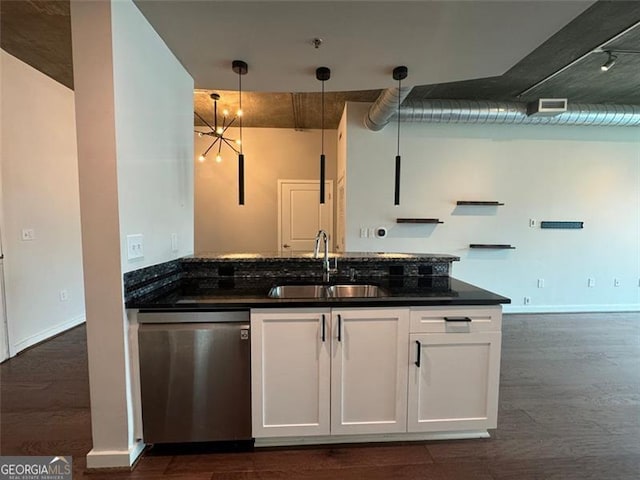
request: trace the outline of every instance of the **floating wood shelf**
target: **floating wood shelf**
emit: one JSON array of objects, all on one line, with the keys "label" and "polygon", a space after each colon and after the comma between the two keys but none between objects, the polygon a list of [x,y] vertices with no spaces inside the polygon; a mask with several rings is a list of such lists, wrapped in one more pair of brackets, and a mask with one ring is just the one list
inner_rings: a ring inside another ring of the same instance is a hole
[{"label": "floating wood shelf", "polygon": [[584,229],[584,222],[578,221],[540,221],[540,228],[545,229]]},{"label": "floating wood shelf", "polygon": [[479,249],[514,249],[517,248],[509,244],[470,244],[469,246],[470,248]]},{"label": "floating wood shelf", "polygon": [[436,218],[397,218],[396,221],[397,223],[420,224],[440,224],[445,223]]},{"label": "floating wood shelf", "polygon": [[457,205],[466,206],[474,205],[475,206],[502,206],[505,204],[497,201],[457,201]]}]

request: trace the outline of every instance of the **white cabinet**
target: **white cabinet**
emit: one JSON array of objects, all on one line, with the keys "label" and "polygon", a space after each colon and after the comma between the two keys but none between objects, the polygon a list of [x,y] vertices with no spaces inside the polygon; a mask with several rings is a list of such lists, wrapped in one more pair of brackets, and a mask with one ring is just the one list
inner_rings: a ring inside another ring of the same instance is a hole
[{"label": "white cabinet", "polygon": [[[252,311],[251,318],[252,343],[251,347],[252,399],[253,437],[271,437],[317,435],[328,435],[330,431],[330,310],[286,310]],[[324,325],[324,342],[323,337],[323,321]]]},{"label": "white cabinet", "polygon": [[333,337],[331,372],[331,434],[397,433],[406,431],[407,393],[407,370],[409,309],[342,309],[332,311]]},{"label": "white cabinet", "polygon": [[253,310],[251,315],[252,335],[252,384],[253,436],[257,438],[295,436],[312,436],[347,434],[406,432],[407,370],[409,309],[376,309],[306,310]]},{"label": "white cabinet", "polygon": [[502,319],[500,306],[468,307],[414,307],[410,308],[274,309],[252,310],[251,318],[252,334],[252,382],[253,436],[258,439],[273,439],[276,443],[285,437],[315,437],[340,436],[352,442],[360,435],[385,434],[387,438],[403,439],[440,438],[448,432],[471,437],[496,426],[497,416]]},{"label": "white cabinet", "polygon": [[[411,312],[411,319],[408,409],[408,432],[431,432],[484,430],[497,427],[497,416],[501,338],[500,328],[501,320],[501,309],[497,307],[473,309],[459,309],[453,311],[418,309]],[[446,333],[413,333],[414,329],[441,332]]]}]

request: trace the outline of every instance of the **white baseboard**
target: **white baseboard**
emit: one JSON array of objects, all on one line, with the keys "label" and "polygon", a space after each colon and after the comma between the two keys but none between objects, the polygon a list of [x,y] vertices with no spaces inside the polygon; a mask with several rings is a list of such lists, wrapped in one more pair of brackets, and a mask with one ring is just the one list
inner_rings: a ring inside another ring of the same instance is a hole
[{"label": "white baseboard", "polygon": [[491,438],[487,430],[480,430],[478,431],[440,432],[422,433],[373,434],[365,435],[343,435],[321,436],[291,437],[256,438],[254,446],[258,447],[285,446],[354,443],[387,442],[410,441],[466,439]]},{"label": "white baseboard", "polygon": [[140,441],[130,446],[128,450],[101,450],[93,448],[87,455],[87,469],[129,468],[132,466],[143,451],[145,447],[144,443]]},{"label": "white baseboard", "polygon": [[586,304],[580,305],[517,305],[505,304],[503,307],[503,313],[507,314],[514,313],[529,313],[533,314],[538,313],[597,313],[620,312],[640,312],[640,304],[627,304],[593,305]]},{"label": "white baseboard", "polygon": [[14,356],[18,353],[27,348],[38,343],[79,325],[85,322],[86,318],[84,314],[78,316],[61,323],[48,328],[36,334],[30,336],[10,346],[10,357]]}]

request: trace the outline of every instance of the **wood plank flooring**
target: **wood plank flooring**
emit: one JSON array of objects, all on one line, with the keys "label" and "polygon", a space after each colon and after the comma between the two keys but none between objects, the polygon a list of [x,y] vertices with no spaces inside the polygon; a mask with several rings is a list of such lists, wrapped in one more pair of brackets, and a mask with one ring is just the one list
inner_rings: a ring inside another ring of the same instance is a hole
[{"label": "wood plank flooring", "polygon": [[85,455],[91,449],[90,416],[85,330],[80,326],[0,365],[0,454],[5,455],[72,455],[74,459],[74,479],[203,480],[279,480],[284,479],[317,480],[353,479],[512,480],[628,480],[640,478],[640,313],[618,314],[504,315],[499,416],[499,426],[488,440],[475,440],[260,449],[253,452],[192,452],[178,455],[152,450],[141,459],[133,472],[85,472]]}]

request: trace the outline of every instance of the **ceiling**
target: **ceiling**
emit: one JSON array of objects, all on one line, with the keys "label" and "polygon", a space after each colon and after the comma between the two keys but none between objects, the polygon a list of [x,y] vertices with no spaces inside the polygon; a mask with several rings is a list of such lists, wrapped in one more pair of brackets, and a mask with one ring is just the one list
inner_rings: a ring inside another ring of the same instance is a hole
[{"label": "ceiling", "polygon": [[[640,54],[620,55],[614,68],[604,74],[598,67],[607,59],[606,53],[593,53],[522,97],[518,94],[640,21],[640,1],[489,1],[450,2],[422,1],[404,2],[326,1],[274,2],[162,0],[136,0],[138,6],[193,77],[197,89],[193,98],[197,112],[208,119],[212,118],[210,91],[221,93],[220,107],[235,109],[237,77],[230,68],[231,59],[243,59],[249,64],[249,73],[243,77],[244,126],[296,128],[318,128],[320,124],[320,86],[314,75],[315,66],[326,65],[332,69],[332,78],[326,82],[326,127],[336,128],[345,101],[374,101],[381,88],[395,85],[390,72],[398,63],[409,66],[408,84],[415,85],[408,100],[436,98],[523,101],[544,97],[566,97],[573,103],[617,103],[640,104]],[[73,88],[69,2],[62,0],[2,0],[0,7],[0,42],[3,49],[67,86]],[[640,50],[640,26],[610,44],[619,49]],[[324,43],[316,50],[310,43],[313,37],[323,37]]]}]

